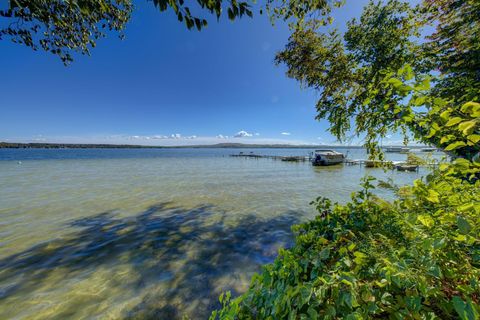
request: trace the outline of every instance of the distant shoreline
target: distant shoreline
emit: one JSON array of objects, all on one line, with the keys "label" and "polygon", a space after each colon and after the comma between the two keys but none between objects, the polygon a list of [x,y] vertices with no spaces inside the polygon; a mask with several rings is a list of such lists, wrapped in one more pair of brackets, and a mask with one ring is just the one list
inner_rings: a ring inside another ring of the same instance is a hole
[{"label": "distant shoreline", "polygon": [[[175,149],[182,148],[180,149],[193,148],[220,148],[243,149],[263,148],[266,149],[283,149],[287,148],[298,149],[313,149],[336,148],[363,149],[363,146],[353,146],[337,145],[333,146],[325,145],[299,145],[277,144],[253,144],[231,143],[223,143],[208,145],[169,146],[153,146],[118,144],[74,144],[52,143],[16,143],[0,142],[0,149]],[[421,148],[425,146],[413,146],[409,148]]]}]

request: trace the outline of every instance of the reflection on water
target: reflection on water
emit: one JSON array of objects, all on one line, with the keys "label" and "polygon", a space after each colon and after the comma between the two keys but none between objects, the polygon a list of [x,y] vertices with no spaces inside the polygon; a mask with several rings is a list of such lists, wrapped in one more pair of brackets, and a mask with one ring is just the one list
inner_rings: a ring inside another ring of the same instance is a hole
[{"label": "reflection on water", "polygon": [[[64,282],[66,297],[72,298],[43,311],[41,318],[64,319],[68,317],[94,316],[108,309],[110,303],[116,303],[125,295],[137,296],[118,316],[130,319],[174,319],[186,314],[196,318],[207,318],[212,308],[217,307],[217,298],[222,288],[237,293],[244,291],[253,272],[259,271],[259,265],[273,260],[279,247],[287,247],[291,240],[290,226],[298,221],[294,212],[288,212],[272,219],[259,219],[253,216],[245,216],[229,226],[225,221],[225,214],[208,205],[189,209],[174,207],[167,203],[161,203],[133,217],[117,218],[111,211],[72,221],[69,226],[78,230],[64,238],[34,246],[0,261],[0,283],[5,284],[1,293],[2,305],[1,318],[11,318],[21,315],[18,305],[27,305],[33,309],[43,309],[42,300],[35,293],[41,290],[47,292],[57,289],[59,282]],[[80,282],[92,275],[97,282],[79,292],[70,292],[78,287],[78,283],[70,283],[69,279],[76,279]],[[146,288],[149,294],[143,295]]]},{"label": "reflection on water", "polygon": [[[279,247],[290,246],[292,239],[290,226],[312,217],[315,213],[308,203],[317,196],[326,196],[341,202],[348,201],[351,192],[357,190],[360,178],[369,173],[383,180],[391,178],[399,185],[410,183],[425,173],[401,173],[353,166],[313,167],[307,163],[288,163],[266,159],[256,160],[227,157],[232,150],[183,150],[0,150],[0,203],[0,319],[176,319],[185,314],[194,319],[204,319],[218,303],[217,297],[221,291],[230,290],[236,294],[245,291],[252,273],[260,271],[261,265],[273,260]],[[261,154],[304,155],[307,150],[253,150]],[[365,158],[363,150],[351,150],[351,158]],[[390,190],[377,190],[380,197],[393,197]],[[398,161],[406,155],[395,155]]]}]

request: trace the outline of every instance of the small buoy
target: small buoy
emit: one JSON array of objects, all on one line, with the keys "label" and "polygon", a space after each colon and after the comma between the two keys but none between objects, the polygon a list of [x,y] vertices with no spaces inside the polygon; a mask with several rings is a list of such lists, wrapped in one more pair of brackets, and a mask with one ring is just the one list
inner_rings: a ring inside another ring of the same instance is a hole
[{"label": "small buoy", "polygon": [[20,161],[18,161],[17,164],[22,164],[22,162]]}]

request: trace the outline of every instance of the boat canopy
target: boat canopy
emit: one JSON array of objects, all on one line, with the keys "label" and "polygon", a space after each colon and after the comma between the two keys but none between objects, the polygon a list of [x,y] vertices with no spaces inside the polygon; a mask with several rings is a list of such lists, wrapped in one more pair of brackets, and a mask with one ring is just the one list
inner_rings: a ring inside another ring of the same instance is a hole
[{"label": "boat canopy", "polygon": [[318,154],[333,155],[337,155],[342,153],[340,153],[332,150],[324,149],[319,149],[314,151],[316,152],[314,153]]}]

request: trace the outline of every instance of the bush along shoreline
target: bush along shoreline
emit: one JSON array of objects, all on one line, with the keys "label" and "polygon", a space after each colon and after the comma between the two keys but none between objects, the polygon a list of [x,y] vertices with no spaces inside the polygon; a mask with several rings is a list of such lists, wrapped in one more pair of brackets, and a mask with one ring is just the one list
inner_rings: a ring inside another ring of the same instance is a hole
[{"label": "bush along shoreline", "polygon": [[223,308],[213,313],[211,319],[359,319],[378,318],[401,319],[478,319],[480,308],[480,180],[473,183],[457,175],[465,170],[480,170],[480,165],[464,161],[458,161],[450,165],[444,165],[427,177],[425,181],[419,180],[412,186],[404,187],[399,190],[399,199],[393,202],[386,202],[371,194],[373,177],[363,180],[363,190],[352,195],[352,201],[346,205],[332,204],[329,199],[319,198],[314,202],[320,214],[312,221],[293,227],[296,234],[295,245],[291,250],[281,250],[275,262],[264,267],[263,272],[255,276],[247,293],[235,299],[228,294],[220,297]]},{"label": "bush along shoreline", "polygon": [[[262,273],[254,276],[249,289],[244,295],[233,299],[228,293],[220,296],[222,308],[213,312],[210,319],[450,319],[475,320],[480,318],[480,166],[478,148],[478,134],[480,127],[480,103],[470,101],[458,106],[443,99],[422,95],[422,99],[430,105],[429,111],[418,119],[408,106],[403,111],[404,122],[417,122],[424,128],[431,127],[425,138],[438,141],[437,145],[450,151],[457,158],[450,163],[443,163],[424,178],[397,190],[397,200],[388,203],[372,194],[374,178],[364,177],[361,190],[353,195],[350,203],[342,205],[321,197],[313,202],[319,213],[314,220],[294,227],[295,245],[291,250],[281,250],[275,262],[265,266]],[[413,83],[408,91],[406,85],[396,73],[386,80],[393,92],[399,88],[405,96],[413,96],[412,101],[422,94]],[[391,81],[395,75],[398,81]]]},{"label": "bush along shoreline", "polygon": [[[398,124],[412,127],[417,138],[424,141],[433,141],[436,146],[449,152],[455,159],[451,162],[442,164],[425,177],[397,190],[397,200],[388,203],[372,194],[373,178],[369,177],[363,179],[361,191],[354,193],[349,204],[341,205],[321,197],[313,202],[319,213],[314,220],[294,227],[295,245],[289,250],[281,250],[274,263],[264,266],[262,273],[254,276],[248,291],[240,297],[233,298],[227,293],[220,296],[222,308],[213,312],[210,319],[434,319],[451,319],[476,320],[480,317],[480,103],[473,101],[462,103],[438,97],[429,93],[430,84],[428,78],[416,79],[408,65],[398,71],[387,73],[380,86],[389,93],[410,101],[389,107],[401,110],[398,114]],[[415,112],[419,100],[429,108],[425,112]],[[374,155],[376,145],[367,145]]]}]

